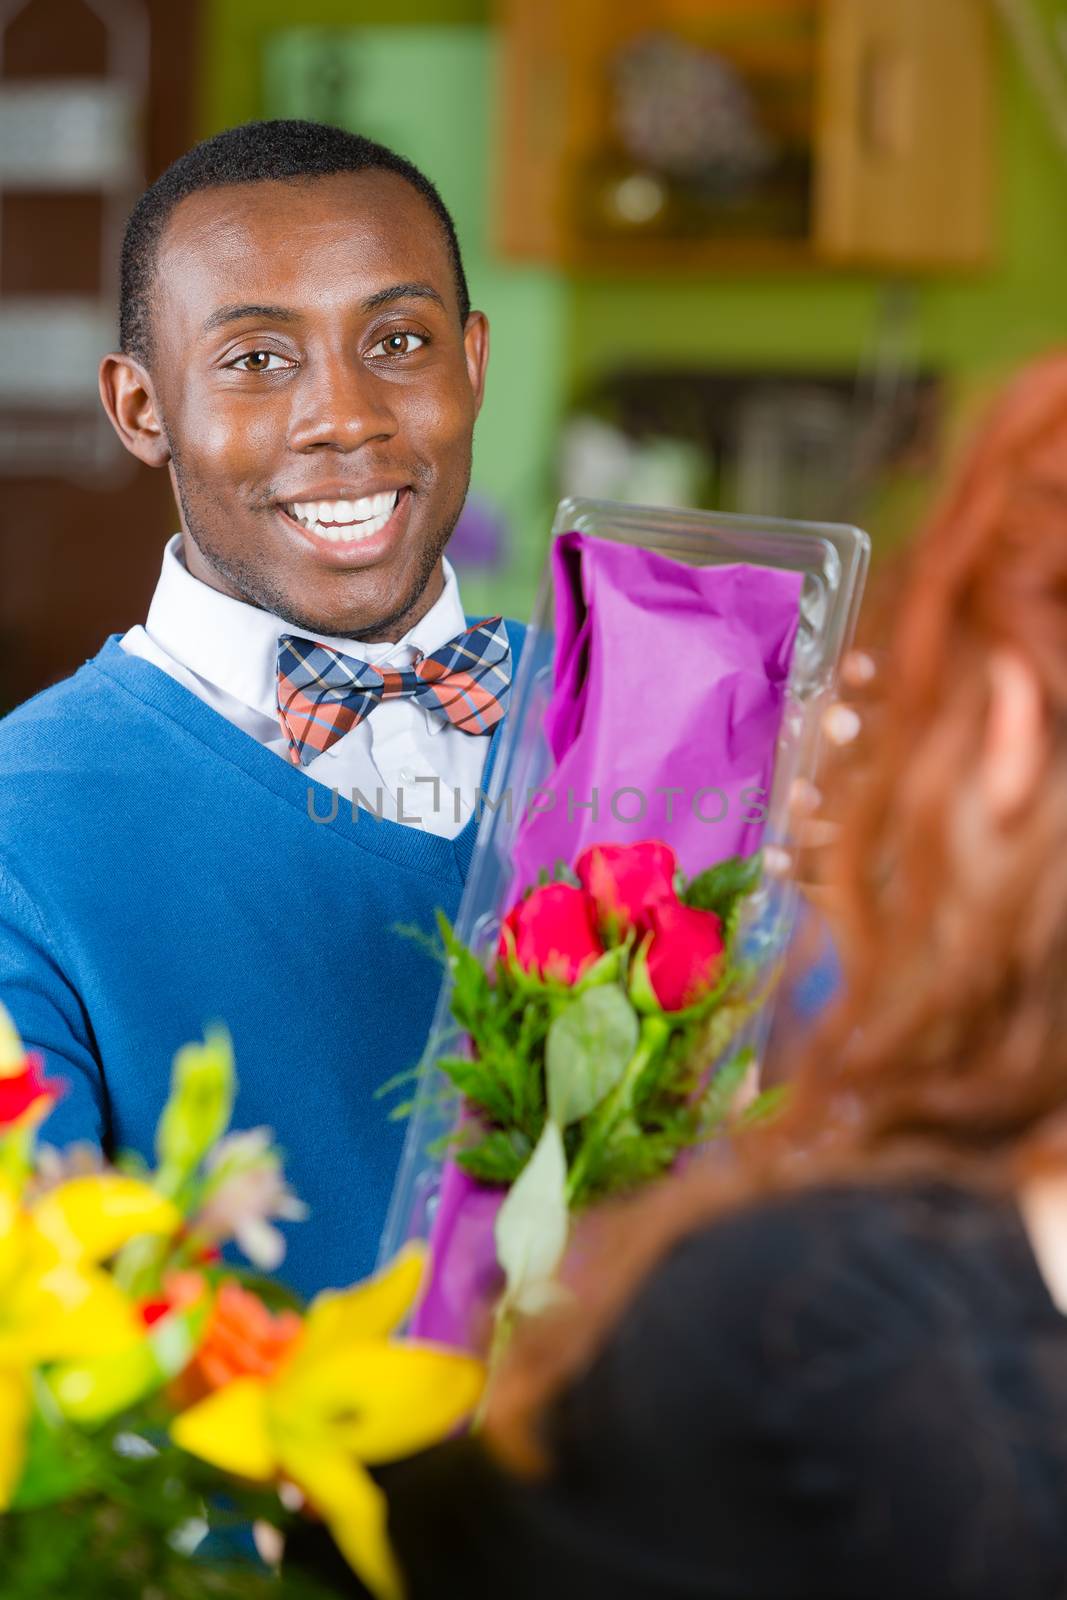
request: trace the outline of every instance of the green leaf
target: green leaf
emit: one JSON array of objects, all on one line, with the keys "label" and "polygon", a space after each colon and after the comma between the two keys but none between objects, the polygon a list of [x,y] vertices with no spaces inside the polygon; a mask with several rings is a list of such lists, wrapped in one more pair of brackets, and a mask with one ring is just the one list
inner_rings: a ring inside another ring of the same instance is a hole
[{"label": "green leaf", "polygon": [[589,1114],[620,1081],[637,1045],[640,1025],[632,1007],[618,986],[594,987],[581,994],[553,1021],[546,1039],[546,1072],[549,1116],[563,1128]]},{"label": "green leaf", "polygon": [[422,1072],[422,1062],[416,1065],[405,1069],[395,1074],[377,1087],[374,1092],[374,1099],[381,1099],[418,1080]]},{"label": "green leaf", "polygon": [[598,1197],[630,1190],[659,1176],[670,1168],[683,1148],[692,1142],[687,1120],[685,1127],[673,1127],[661,1130],[649,1129],[628,1130],[611,1141],[600,1154],[592,1187]]},{"label": "green leaf", "polygon": [[566,1195],[567,1162],[560,1130],[554,1122],[547,1120],[536,1149],[501,1205],[495,1225],[496,1254],[507,1279],[505,1302],[510,1309],[533,1312],[542,1308],[551,1295],[551,1285],[567,1244],[569,1217]]},{"label": "green leaf", "polygon": [[445,965],[446,953],[442,940],[416,924],[393,923],[391,932],[414,943],[438,965]]},{"label": "green leaf", "polygon": [[591,964],[572,987],[571,993],[580,994],[591,988],[611,983],[618,983],[624,961],[629,949],[629,943],[607,950]]},{"label": "green leaf", "polygon": [[715,912],[725,923],[730,919],[738,902],[753,891],[759,882],[761,867],[761,856],[759,851],[751,856],[735,856],[728,858],[694,877],[682,892],[681,899],[689,907]]},{"label": "green leaf", "polygon": [[170,1096],[161,1116],[156,1135],[156,1150],[161,1169],[160,1186],[170,1195],[194,1172],[206,1154],[217,1142],[229,1124],[235,1090],[235,1075],[231,1039],[224,1027],[209,1029],[203,1044],[191,1043],[181,1047],[174,1059]]},{"label": "green leaf", "polygon": [[790,1086],[786,1084],[780,1084],[763,1091],[746,1107],[739,1120],[742,1126],[748,1126],[769,1121],[781,1113],[788,1101]]},{"label": "green leaf", "polygon": [[627,991],[631,1002],[635,1009],[643,1015],[666,1015],[654,991],[648,970],[647,955],[653,935],[648,933],[637,946],[631,962],[627,982]]},{"label": "green leaf", "polygon": [[513,1107],[512,1098],[497,1072],[480,1057],[448,1056],[440,1058],[439,1066],[458,1091],[474,1106],[484,1111],[495,1121],[507,1123],[511,1119]]},{"label": "green leaf", "polygon": [[531,1139],[520,1129],[495,1129],[472,1146],[457,1148],[455,1155],[456,1163],[476,1181],[488,1184],[511,1184],[516,1180],[529,1159],[533,1148]]},{"label": "green leaf", "polygon": [[748,1074],[755,1057],[754,1050],[748,1047],[739,1052],[722,1066],[715,1074],[701,1098],[700,1113],[700,1125],[703,1136],[707,1136],[721,1128],[730,1116],[737,1094]]}]

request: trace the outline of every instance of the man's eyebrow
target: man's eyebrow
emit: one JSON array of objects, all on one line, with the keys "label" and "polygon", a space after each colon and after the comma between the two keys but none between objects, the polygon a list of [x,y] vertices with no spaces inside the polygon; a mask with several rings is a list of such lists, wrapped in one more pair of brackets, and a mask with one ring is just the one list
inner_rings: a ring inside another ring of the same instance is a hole
[{"label": "man's eyebrow", "polygon": [[221,328],[233,322],[254,318],[274,321],[291,322],[299,320],[299,314],[294,310],[279,306],[260,304],[233,304],[220,307],[210,314],[203,325],[203,331],[208,332]]},{"label": "man's eyebrow", "polygon": [[416,298],[430,299],[446,309],[444,299],[431,285],[420,282],[406,282],[393,285],[378,291],[364,300],[361,307],[365,311],[371,311],[385,305],[401,299]]}]

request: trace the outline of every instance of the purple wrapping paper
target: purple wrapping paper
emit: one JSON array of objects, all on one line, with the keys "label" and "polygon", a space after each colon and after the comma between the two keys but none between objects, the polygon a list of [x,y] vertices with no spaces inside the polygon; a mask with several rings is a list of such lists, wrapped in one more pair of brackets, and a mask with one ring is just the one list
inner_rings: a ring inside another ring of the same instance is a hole
[{"label": "purple wrapping paper", "polygon": [[[757,812],[769,799],[777,739],[799,615],[801,573],[741,564],[697,568],[649,550],[571,532],[558,538],[552,552],[556,607],[555,681],[544,725],[555,765],[543,791],[555,794],[552,810],[532,809],[518,831],[508,903],[516,901],[542,868],[574,859],[591,842],[661,838],[673,847],[687,876],[734,854],[758,850],[763,828]],[[488,1308],[501,1283],[492,1230],[503,1194],[482,1188],[446,1159],[430,1241],[430,1278],[411,1328],[417,1337],[466,1348],[484,1348]],[[597,790],[598,810],[579,809]],[[656,790],[679,790],[671,799]]]},{"label": "purple wrapping paper", "polygon": [[431,1261],[428,1283],[412,1318],[411,1335],[449,1346],[472,1350],[485,1348],[489,1309],[503,1281],[496,1257],[494,1234],[495,1219],[503,1199],[503,1191],[485,1189],[446,1158],[430,1241]]},{"label": "purple wrapping paper", "polygon": [[[802,574],[742,564],[698,568],[652,551],[570,532],[559,537],[552,552],[557,626],[554,690],[545,725],[555,764],[542,795],[534,799],[516,842],[512,899],[559,859],[571,864],[589,843],[660,838],[672,845],[687,875],[734,855],[758,850],[762,832],[760,805],[768,802],[776,742],[798,620]],[[551,809],[535,810],[552,795]]]}]

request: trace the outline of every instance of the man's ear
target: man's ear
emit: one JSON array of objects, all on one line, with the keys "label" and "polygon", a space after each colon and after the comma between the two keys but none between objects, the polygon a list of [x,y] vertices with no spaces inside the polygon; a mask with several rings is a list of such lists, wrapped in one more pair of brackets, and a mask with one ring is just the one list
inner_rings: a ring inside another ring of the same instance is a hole
[{"label": "man's ear", "polygon": [[99,371],[99,389],[102,403],[110,421],[125,448],[147,465],[158,468],[170,461],[170,449],[162,425],[151,379],[146,369],[136,359],[121,353],[112,353],[102,359]]},{"label": "man's ear", "polygon": [[469,380],[474,395],[476,416],[481,409],[489,351],[489,324],[485,314],[479,311],[472,311],[468,316],[464,329],[464,347]]}]

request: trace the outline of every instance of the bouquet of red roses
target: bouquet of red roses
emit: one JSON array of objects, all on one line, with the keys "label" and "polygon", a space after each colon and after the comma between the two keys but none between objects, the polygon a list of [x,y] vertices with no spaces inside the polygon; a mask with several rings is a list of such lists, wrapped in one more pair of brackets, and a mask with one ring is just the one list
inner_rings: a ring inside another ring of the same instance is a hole
[{"label": "bouquet of red roses", "polygon": [[[738,1033],[764,1002],[756,964],[743,956],[739,931],[742,908],[758,882],[760,857],[731,857],[686,881],[669,846],[649,839],[632,845],[596,843],[579,854],[573,874],[565,869],[525,893],[506,916],[491,970],[441,922],[452,978],[452,1015],[469,1040],[469,1052],[444,1056],[439,1065],[463,1097],[464,1110],[452,1148],[453,1160],[470,1179],[503,1195],[493,1228],[497,1258],[507,1283],[497,1313],[536,1310],[556,1293],[554,1276],[568,1237],[571,1214],[600,1198],[636,1187],[668,1170],[681,1154],[718,1133],[752,1080],[752,1050],[736,1047]],[[768,1098],[760,1097],[745,1114],[767,1110]]]},{"label": "bouquet of red roses", "polygon": [[[549,565],[525,644],[456,930],[442,925],[452,979],[442,992],[382,1246],[383,1260],[408,1236],[429,1237],[432,1270],[413,1325],[419,1335],[472,1348],[485,1342],[488,1309],[529,1310],[551,1297],[573,1214],[608,1195],[639,1188],[721,1130],[755,1091],[756,1063],[770,1024],[770,992],[783,963],[796,904],[788,877],[760,877],[760,864],[788,838],[787,796],[794,779],[811,773],[821,715],[862,587],[867,541],[859,531],[567,500],[559,509]],[[512,813],[514,793],[528,796],[520,818]],[[452,1121],[455,1089],[462,1096],[458,1127]]]}]

